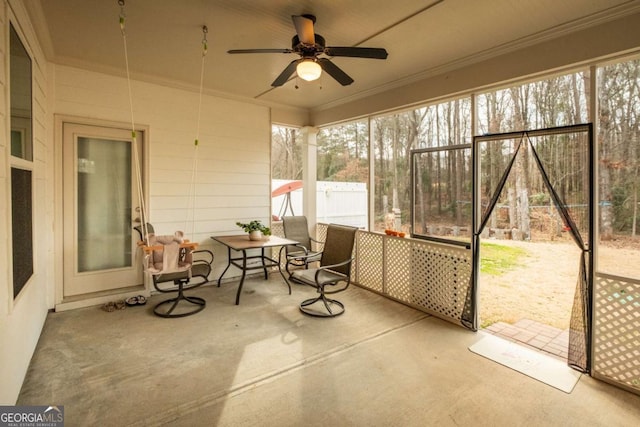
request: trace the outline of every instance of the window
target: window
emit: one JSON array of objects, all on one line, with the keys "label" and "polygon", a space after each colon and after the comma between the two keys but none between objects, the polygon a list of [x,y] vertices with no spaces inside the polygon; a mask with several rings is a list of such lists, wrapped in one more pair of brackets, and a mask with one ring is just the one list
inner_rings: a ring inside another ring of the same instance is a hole
[{"label": "window", "polygon": [[427,237],[465,242],[470,244],[472,232],[472,160],[471,145],[436,148],[413,151],[412,173],[414,181],[412,199],[412,229],[414,237]]},{"label": "window", "polygon": [[33,161],[31,132],[32,126],[32,99],[31,68],[31,60],[26,50],[12,24],[10,27],[10,92],[11,114],[11,155],[23,159]]},{"label": "window", "polygon": [[9,82],[10,86],[11,160],[11,195],[13,286],[13,294],[15,299],[33,274],[34,269],[33,260],[33,178],[32,107],[32,76],[31,59],[12,24],[10,26],[10,75]]},{"label": "window", "polygon": [[[418,108],[410,111],[377,117],[372,120],[375,178],[375,231],[390,229],[401,232],[435,236],[471,234],[471,193],[470,148],[450,150],[471,143],[471,129],[470,98],[464,98]],[[413,150],[420,150],[420,154],[411,159]],[[415,182],[411,181],[411,169],[415,172]]]},{"label": "window", "polygon": [[299,129],[285,126],[273,125],[272,130],[271,168],[272,184],[272,194],[277,194],[272,201],[272,217],[279,218],[286,215],[302,215],[303,196],[303,189],[301,188],[291,191],[287,185],[293,182],[302,180],[303,155],[302,144],[302,137]]},{"label": "window", "polygon": [[273,125],[272,128],[272,153],[271,155],[272,179],[289,180],[297,180],[302,179],[302,139],[299,129],[295,128]]},{"label": "window", "polygon": [[635,279],[640,279],[640,213],[640,59],[634,59],[609,65],[598,68],[599,105],[598,116],[598,126],[599,175],[598,179],[600,215],[599,222],[600,243],[598,253],[598,270],[602,272]]},{"label": "window", "polygon": [[550,78],[481,94],[477,96],[478,124],[478,134],[497,133],[539,129],[585,123],[588,121],[587,108],[589,87],[588,82],[589,72],[578,72]]},{"label": "window", "polygon": [[369,133],[367,120],[361,120],[320,129],[317,138],[317,221],[328,223],[339,223],[368,229],[368,194],[369,170]]}]

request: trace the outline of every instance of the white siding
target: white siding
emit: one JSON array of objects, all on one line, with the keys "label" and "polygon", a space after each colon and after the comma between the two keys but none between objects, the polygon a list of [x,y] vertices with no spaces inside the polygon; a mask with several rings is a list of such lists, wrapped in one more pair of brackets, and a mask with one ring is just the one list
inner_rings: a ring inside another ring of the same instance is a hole
[{"label": "white siding", "polygon": [[[0,389],[0,404],[13,405],[16,400],[47,314],[52,266],[51,246],[52,242],[52,182],[51,178],[53,145],[46,139],[47,107],[47,64],[37,42],[21,2],[3,0],[0,9],[0,131],[0,228],[0,317],[0,375],[2,385]],[[33,91],[32,113],[33,117],[33,195],[34,274],[14,301],[13,294],[12,277],[11,220],[10,201],[11,197],[9,148],[7,144],[9,137],[8,58],[9,42],[7,37],[9,22],[12,22],[32,59]]]},{"label": "white siding", "polygon": [[[149,177],[147,217],[159,234],[172,234],[177,230],[184,230],[191,240],[199,242],[203,248],[216,249],[216,260],[213,277],[218,277],[225,265],[226,252],[212,242],[210,236],[242,232],[234,222],[259,219],[268,224],[270,217],[270,110],[266,107],[210,96],[203,96],[198,149],[194,143],[197,131],[198,93],[132,80],[133,105],[135,125],[147,126],[149,130]],[[131,118],[126,79],[64,66],[55,66],[55,114],[130,123]],[[191,189],[193,170],[196,170],[195,187]]]}]

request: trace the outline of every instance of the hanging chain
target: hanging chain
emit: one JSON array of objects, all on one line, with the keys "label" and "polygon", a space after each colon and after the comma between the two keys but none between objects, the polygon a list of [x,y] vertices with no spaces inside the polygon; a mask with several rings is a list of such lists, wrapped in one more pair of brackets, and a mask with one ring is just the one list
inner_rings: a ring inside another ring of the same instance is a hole
[{"label": "hanging chain", "polygon": [[[202,102],[204,82],[205,62],[205,57],[208,50],[208,44],[207,37],[208,29],[206,25],[202,25],[203,36],[202,43],[202,56],[200,77],[199,96],[197,116],[196,127],[196,133],[194,141],[194,157],[193,162],[191,184],[189,194],[189,202],[190,208],[187,209],[187,223],[189,220],[189,212],[190,210],[192,215],[191,222],[191,231],[190,235],[193,236],[195,231],[195,210],[196,188],[198,161],[198,153],[199,137],[201,117],[202,107]],[[185,221],[185,231],[187,228],[187,224]]]},{"label": "hanging chain", "polygon": [[141,227],[143,238],[149,246],[148,238],[146,208],[143,190],[142,177],[138,152],[137,136],[136,136],[133,105],[133,100],[130,75],[126,35],[125,28],[125,0],[117,0],[120,7],[119,24],[123,40],[123,45],[125,60],[126,76],[128,88],[131,123],[131,130],[136,179],[138,194],[138,203],[139,203]]}]

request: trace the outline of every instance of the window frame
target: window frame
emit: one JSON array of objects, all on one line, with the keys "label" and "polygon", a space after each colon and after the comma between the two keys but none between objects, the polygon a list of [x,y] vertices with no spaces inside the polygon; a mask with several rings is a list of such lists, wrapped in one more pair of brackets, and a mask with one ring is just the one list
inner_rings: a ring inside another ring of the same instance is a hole
[{"label": "window frame", "polygon": [[417,239],[442,243],[463,247],[467,249],[471,249],[472,233],[472,218],[470,218],[470,222],[468,226],[469,230],[469,240],[465,241],[450,239],[439,236],[432,236],[425,234],[417,234],[415,230],[416,183],[415,156],[425,153],[435,153],[445,151],[469,150],[471,156],[472,178],[474,174],[473,167],[473,147],[471,143],[465,144],[438,147],[434,147],[412,150],[410,154],[411,202],[410,221],[411,233],[411,237]]},{"label": "window frame", "polygon": [[[9,142],[14,131],[18,131],[29,140],[21,141],[23,157],[15,156],[11,151],[11,145],[7,150],[8,157],[7,174],[9,182],[8,207],[11,206],[11,219],[8,230],[11,237],[10,247],[12,268],[10,274],[11,279],[7,284],[13,297],[9,300],[14,304],[23,295],[25,290],[33,282],[36,268],[36,261],[34,247],[34,233],[35,189],[35,178],[33,132],[34,123],[33,116],[33,90],[34,86],[33,65],[33,56],[24,40],[25,38],[17,24],[13,19],[9,19],[9,25],[7,31],[7,45],[9,53],[8,58],[9,63],[7,67],[8,73],[7,79],[9,88],[6,102],[10,112],[9,117],[10,125],[6,135]],[[16,278],[12,271],[16,268],[16,259],[14,255],[16,251],[15,233],[16,223],[14,217],[12,195],[14,188],[14,183],[11,177],[14,169],[29,172],[30,176],[30,209],[31,217],[28,223],[30,230],[23,230],[22,234],[31,238],[27,246],[31,258],[26,266],[31,269],[29,277],[16,287]],[[11,75],[11,52],[16,48],[12,44],[12,31],[20,44],[19,48],[23,50],[29,61],[29,74],[28,79],[29,89],[28,115],[14,115],[11,100],[11,85],[15,83]]]}]

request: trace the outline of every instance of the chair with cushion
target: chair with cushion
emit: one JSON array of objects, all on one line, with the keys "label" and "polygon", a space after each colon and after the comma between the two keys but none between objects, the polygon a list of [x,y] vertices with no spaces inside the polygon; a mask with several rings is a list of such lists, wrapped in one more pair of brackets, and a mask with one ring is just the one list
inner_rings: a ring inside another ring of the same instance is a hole
[{"label": "chair with cushion", "polygon": [[[196,244],[190,244],[182,239],[182,236],[177,233],[171,236],[156,236],[152,225],[147,223],[145,229],[141,226],[133,227],[140,235],[142,247],[147,247],[145,261],[145,271],[151,275],[155,289],[162,293],[178,292],[177,296],[163,301],[154,307],[154,314],[163,317],[182,317],[197,313],[205,308],[206,302],[203,298],[184,295],[184,292],[200,286],[208,282],[208,277],[211,272],[214,255],[210,250],[195,250]],[[162,285],[170,282],[170,286]],[[143,236],[146,231],[146,238]]]},{"label": "chair with cushion", "polygon": [[292,281],[316,287],[318,293],[318,297],[305,300],[300,304],[300,310],[306,314],[319,317],[333,317],[344,313],[344,305],[339,301],[327,297],[327,295],[346,290],[350,283],[350,275],[353,258],[353,250],[357,228],[353,227],[334,224],[329,224],[327,234],[320,260],[319,267],[294,270],[290,277]]},{"label": "chair with cushion", "polygon": [[285,238],[300,242],[296,245],[289,245],[284,248],[286,253],[286,260],[285,269],[291,278],[291,267],[303,267],[307,269],[309,264],[320,260],[321,252],[318,248],[324,243],[311,237],[309,231],[307,220],[306,216],[286,216],[282,218]]}]

